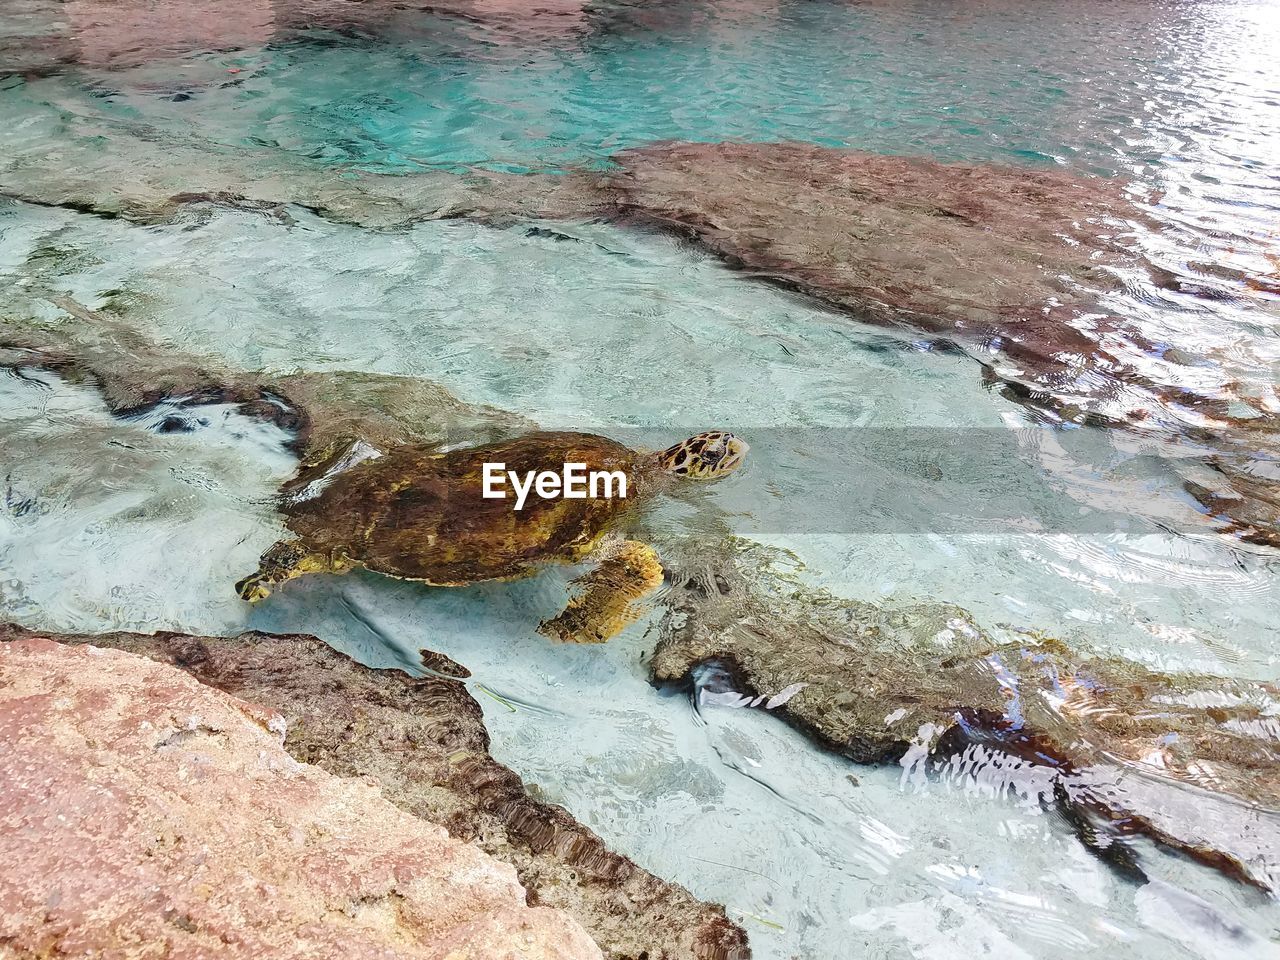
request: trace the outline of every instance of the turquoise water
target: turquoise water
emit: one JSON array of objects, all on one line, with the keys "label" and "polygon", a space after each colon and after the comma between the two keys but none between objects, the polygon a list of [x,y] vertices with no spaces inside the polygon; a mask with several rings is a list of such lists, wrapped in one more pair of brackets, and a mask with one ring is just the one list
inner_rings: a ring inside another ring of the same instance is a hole
[{"label": "turquoise water", "polygon": [[94,91],[120,115],[192,125],[221,142],[280,147],[308,158],[384,169],[486,165],[518,171],[600,163],[621,148],[663,139],[772,141],[787,139],[944,159],[1063,165],[1106,173],[1136,174],[1193,160],[1231,166],[1230,180],[1265,177],[1280,135],[1273,108],[1280,91],[1270,61],[1280,33],[1271,3],[1173,4],[1080,2],[1053,6],[989,0],[954,5],[771,2],[583,5],[581,18],[526,23],[441,17],[365,23],[341,34],[323,30],[280,31],[263,47],[193,58],[185,64],[141,67],[146,86],[132,89],[130,71],[101,78]]},{"label": "turquoise water", "polygon": [[[22,202],[0,205],[0,306],[9,320],[67,323],[47,296],[65,293],[170,347],[270,371],[354,369],[423,377],[551,426],[666,438],[725,423],[752,439],[751,468],[656,520],[658,546],[708,517],[800,556],[811,582],[862,600],[956,602],[992,631],[1028,628],[1159,667],[1275,679],[1280,560],[1207,530],[1166,466],[1101,430],[1042,431],[1024,408],[981,387],[973,361],[838,317],[801,298],[749,282],[685,242],[599,223],[486,225],[446,220],[381,231],[334,223],[296,206],[271,216],[204,206],[153,226]],[[1204,383],[1243,385],[1263,402],[1280,380],[1279,307],[1244,281],[1274,273],[1280,206],[1280,6],[1273,3],[870,3],[572,4],[529,18],[494,0],[419,11],[367,3],[356,20],[344,5],[243,2],[230,22],[216,0],[187,3],[183,23],[144,29],[159,6],[128,11],[76,0],[0,16],[25,38],[2,46],[15,72],[0,83],[4,183],[27,197],[92,176],[103,193],[131,191],[158,167],[198,177],[201,155],[280,181],[353,167],[384,172],[550,171],[603,166],[617,149],[665,138],[809,141],[887,153],[1047,167],[1127,179],[1155,196],[1146,250],[1162,265],[1221,294],[1206,300],[1130,286],[1112,306],[1152,337],[1204,358]],[[1055,958],[1100,952],[1134,958],[1277,956],[1278,908],[1199,867],[1144,849],[1153,882],[1135,888],[1099,865],[1039,803],[955,783],[917,784],[900,769],[865,770],[822,755],[763,712],[692,708],[647,686],[644,622],[602,649],[549,646],[531,628],[564,601],[563,571],[523,583],[442,592],[367,576],[311,578],[250,613],[229,588],[280,533],[270,496],[292,467],[283,435],[222,407],[202,408],[194,433],[157,434],[161,414],[114,420],[90,386],[4,375],[0,387],[6,512],[0,513],[0,612],[49,629],[308,630],[371,663],[408,664],[423,643],[465,663],[516,712],[478,690],[499,756],[644,865],[722,903],[750,930],[757,957]],[[999,432],[1015,439],[1009,458],[955,463],[950,495],[981,502],[994,489],[1017,492],[1030,517],[1082,516],[1107,532],[979,532],[894,514],[939,502],[914,498],[931,451],[898,449],[889,470],[852,445],[812,443],[826,429]],[[824,522],[834,489],[882,484],[884,529],[871,535]]]}]

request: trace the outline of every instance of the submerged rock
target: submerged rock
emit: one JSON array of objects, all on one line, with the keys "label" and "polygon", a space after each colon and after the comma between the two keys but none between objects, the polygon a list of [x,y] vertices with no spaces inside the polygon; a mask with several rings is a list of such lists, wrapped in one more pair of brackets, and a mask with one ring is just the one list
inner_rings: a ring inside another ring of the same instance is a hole
[{"label": "submerged rock", "polygon": [[[461,682],[444,675],[464,672],[456,664],[442,671],[440,654],[429,654],[433,674],[421,678],[364,667],[312,637],[250,633],[231,638],[117,633],[57,638],[60,642],[121,650],[180,668],[200,681],[280,715],[284,721],[284,748],[294,759],[340,777],[375,779],[385,800],[416,817],[445,827],[454,838],[473,842],[491,856],[513,866],[533,903],[564,911],[581,923],[610,958],[741,960],[749,956],[744,933],[726,918],[722,909],[701,903],[681,888],[661,880],[606,847],[600,839],[561,808],[531,798],[517,775],[490,758],[482,711]],[[35,634],[14,626],[0,626],[0,639],[28,644]],[[81,647],[79,662],[100,663]]]},{"label": "submerged rock", "polygon": [[0,757],[0,941],[17,954],[135,957],[162,954],[232,957],[368,957],[584,960],[601,954],[581,926],[559,910],[529,905],[513,869],[388,802],[373,783],[338,776],[292,759],[282,748],[286,718],[207,687],[179,670],[120,651],[28,638],[0,645],[0,726],[6,746]]},{"label": "submerged rock", "polygon": [[1212,456],[1207,461],[1209,470],[1183,484],[1186,490],[1216,521],[1220,529],[1249,542],[1280,548],[1280,437],[1242,431],[1231,438],[1230,448],[1245,448],[1245,452]]},{"label": "submerged rock", "polygon": [[1001,378],[1030,389],[1049,390],[1063,405],[1074,400],[1095,408],[1098,400],[1132,402],[1121,394],[1137,385],[1162,389],[1129,363],[1128,354],[1156,349],[1141,333],[1097,308],[1098,293],[1121,287],[1111,268],[1132,266],[1136,259],[1125,237],[1136,229],[1137,211],[1111,181],[1083,178],[1062,172],[939,163],[928,159],[879,155],[795,143],[657,143],[616,155],[622,171],[610,180],[623,215],[686,233],[751,275],[784,283],[875,323],[905,326],[954,339],[988,365],[998,365]]},{"label": "submerged rock", "polygon": [[[280,150],[234,148],[193,137],[178,137],[140,123],[82,114],[78,106],[56,117],[56,133],[42,127],[28,138],[15,136],[0,159],[0,195],[39,206],[67,208],[99,216],[148,223],[165,222],[210,205],[245,210],[287,222],[289,204],[305,208],[334,221],[375,229],[400,227],[420,221],[462,217],[487,222],[507,222],[527,218],[570,220],[593,215],[600,201],[593,177],[542,175],[457,174],[434,170],[395,175],[306,164]],[[60,87],[47,93],[55,101],[62,95]],[[102,150],[102,139],[109,138],[111,150]]]},{"label": "submerged rock", "polygon": [[992,776],[991,768],[1004,768],[1002,788],[1040,793],[1042,801],[1065,812],[1092,847],[1128,869],[1139,869],[1122,837],[1140,833],[1248,883],[1280,892],[1280,692],[1271,686],[1206,676],[1161,674],[1126,660],[1089,655],[1035,634],[1003,644],[987,636],[961,608],[936,603],[887,608],[808,591],[772,570],[768,550],[745,546],[739,554],[697,561],[676,577],[666,596],[667,610],[651,666],[656,682],[705,682],[709,667],[749,702],[774,712],[830,749],[861,763],[902,763],[905,776]]},{"label": "submerged rock", "polygon": [[129,325],[104,312],[92,311],[64,295],[51,293],[42,298],[65,314],[64,322],[52,327],[0,318],[0,367],[48,369],[73,382],[89,382],[99,389],[110,412],[126,417],[170,401],[189,407],[215,403],[237,403],[242,413],[291,431],[293,449],[305,465],[321,461],[345,443],[356,439],[378,446],[410,442],[441,444],[466,440],[495,440],[533,427],[529,420],[496,408],[464,403],[441,385],[417,378],[354,371],[250,372],[234,369],[213,358],[192,356],[155,343]]}]

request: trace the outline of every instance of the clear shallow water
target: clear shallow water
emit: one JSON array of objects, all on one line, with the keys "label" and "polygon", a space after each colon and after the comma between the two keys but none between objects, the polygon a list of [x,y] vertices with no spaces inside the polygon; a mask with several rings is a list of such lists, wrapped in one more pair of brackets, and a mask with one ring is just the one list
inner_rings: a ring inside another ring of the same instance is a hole
[{"label": "clear shallow water", "polygon": [[[1171,535],[1192,513],[1165,472],[1115,448],[1103,433],[1028,431],[1022,458],[1011,464],[969,463],[961,484],[978,497],[1000,467],[1043,516],[1070,507],[1104,519],[1136,512],[1135,527],[1105,535],[837,534],[754,514],[765,486],[806,522],[831,486],[885,476],[854,452],[836,446],[815,460],[806,439],[819,427],[991,429],[1027,426],[1025,411],[979,388],[971,361],[924,351],[739,278],[686,245],[598,225],[551,225],[581,242],[451,221],[380,233],[339,226],[293,208],[288,222],[221,210],[150,228],[15,204],[0,211],[0,259],[6,315],[59,318],[32,290],[66,291],[183,350],[208,353],[247,368],[373,370],[439,379],[465,399],[499,404],[552,426],[684,433],[723,421],[747,433],[757,448],[751,470],[707,493],[699,509],[730,512],[735,529],[796,551],[813,581],[857,598],[947,600],[971,609],[985,627],[1031,627],[1163,667],[1275,678],[1276,557],[1209,536]],[[146,50],[148,33],[92,26],[92,4],[64,5],[90,65],[0,85],[0,112],[14,141],[59,149],[77,117],[87,119],[107,152],[114,130],[282,152],[301,168],[344,163],[377,170],[548,169],[603,163],[616,148],[661,137],[795,139],[952,159],[1048,164],[1130,178],[1166,193],[1154,210],[1169,232],[1147,242],[1184,277],[1229,265],[1228,298],[1194,305],[1135,290],[1124,308],[1155,335],[1216,357],[1214,374],[1274,388],[1276,304],[1240,280],[1274,270],[1280,95],[1264,54],[1276,46],[1280,9],[1266,4],[899,5],[783,4],[596,6],[528,22],[497,6],[439,18],[404,12],[337,33],[289,26],[286,4],[250,6],[235,51],[206,54],[199,43]],[[531,628],[563,602],[564,573],[521,584],[437,592],[363,576],[301,584],[249,615],[229,587],[278,534],[269,495],[291,468],[279,434],[212,407],[194,434],[162,435],[108,418],[88,389],[7,378],[0,393],[6,487],[0,555],[4,613],[34,625],[65,629],[311,630],[370,663],[411,663],[420,644],[462,660],[515,711],[478,689],[500,757],[648,867],[728,906],[752,933],[757,956],[1057,957],[1104,949],[1125,957],[1275,956],[1276,908],[1202,870],[1151,852],[1152,885],[1124,886],[1037,807],[949,784],[922,786],[824,757],[764,713],[707,708],[701,723],[682,698],[659,698],[644,682],[644,624],[603,649],[550,647]],[[688,512],[669,507],[658,531],[673,529]]]},{"label": "clear shallow water", "polygon": [[[12,281],[71,295],[91,309],[121,309],[151,337],[178,349],[219,357],[243,369],[356,369],[423,377],[448,384],[462,399],[520,411],[545,426],[600,430],[654,447],[721,423],[745,432],[755,447],[751,465],[742,475],[697,492],[709,508],[726,511],[735,530],[798,552],[818,584],[859,599],[939,599],[968,607],[987,625],[1030,626],[1165,667],[1271,678],[1275,663],[1271,626],[1280,616],[1273,555],[1209,534],[1163,463],[1113,449],[1100,432],[1034,430],[1020,406],[982,389],[966,357],[918,349],[810,306],[801,298],[743,282],[722,266],[666,238],[597,225],[570,228],[581,242],[451,221],[425,223],[403,232],[369,232],[292,210],[293,225],[253,214],[221,211],[169,226],[147,228],[18,204],[1,221],[0,260]],[[1059,534],[1013,537],[975,519],[988,496],[1008,497],[1008,518],[1058,523]],[[946,494],[933,493],[930,467],[956,477]],[[944,458],[926,446],[959,436],[959,449]],[[1012,425],[1023,439],[987,454]],[[37,298],[32,309],[53,321],[58,308]],[[874,431],[883,435],[882,450],[860,441]],[[683,512],[674,509],[668,527],[678,534]],[[1170,537],[1167,524],[1194,534]]]}]

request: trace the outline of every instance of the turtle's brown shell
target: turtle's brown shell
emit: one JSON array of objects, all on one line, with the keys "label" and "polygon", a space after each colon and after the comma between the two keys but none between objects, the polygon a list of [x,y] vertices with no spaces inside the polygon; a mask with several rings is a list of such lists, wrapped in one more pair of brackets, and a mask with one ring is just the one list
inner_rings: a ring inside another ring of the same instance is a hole
[{"label": "turtle's brown shell", "polygon": [[[317,496],[284,504],[287,526],[312,550],[342,554],[376,572],[446,586],[525,576],[546,562],[576,562],[584,557],[604,533],[651,491],[654,481],[641,458],[628,447],[597,435],[566,432],[538,432],[500,443],[439,453],[433,447],[404,446],[340,472]],[[514,509],[515,493],[507,483],[507,499],[483,498],[483,464],[497,461],[524,477],[529,470],[562,473],[565,463],[585,463],[587,470],[623,471],[627,477],[627,498],[543,499],[531,490],[520,512]]]}]

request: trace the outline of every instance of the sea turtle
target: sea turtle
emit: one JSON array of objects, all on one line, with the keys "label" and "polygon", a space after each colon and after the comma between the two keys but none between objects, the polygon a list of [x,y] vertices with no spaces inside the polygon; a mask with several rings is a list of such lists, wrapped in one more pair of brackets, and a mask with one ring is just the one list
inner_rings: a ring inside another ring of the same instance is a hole
[{"label": "sea turtle", "polygon": [[[461,586],[489,580],[511,580],[531,575],[546,564],[599,560],[595,568],[575,581],[580,589],[558,616],[539,625],[542,633],[565,640],[603,642],[637,616],[635,602],[662,583],[662,567],[652,547],[620,535],[639,505],[679,479],[707,480],[722,477],[741,465],[749,448],[745,441],[726,431],[707,431],[655,453],[638,451],[602,436],[571,432],[534,432],[503,442],[442,452],[430,446],[404,445],[382,452],[358,443],[293,484],[280,505],[294,538],[277,542],[262,555],[259,570],[235,585],[240,597],[253,603],[266,597],[276,585],[308,573],[344,573],[358,566],[393,577],[441,586]],[[570,464],[586,496],[538,496],[556,485],[549,480],[541,491],[529,485],[530,478],[546,472],[565,477]],[[521,505],[513,482],[516,477],[528,494]]]}]

